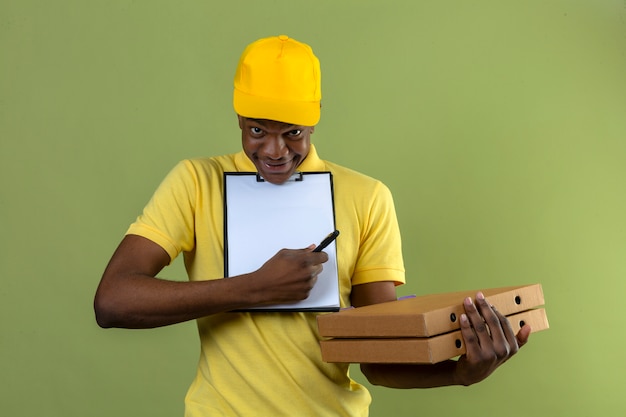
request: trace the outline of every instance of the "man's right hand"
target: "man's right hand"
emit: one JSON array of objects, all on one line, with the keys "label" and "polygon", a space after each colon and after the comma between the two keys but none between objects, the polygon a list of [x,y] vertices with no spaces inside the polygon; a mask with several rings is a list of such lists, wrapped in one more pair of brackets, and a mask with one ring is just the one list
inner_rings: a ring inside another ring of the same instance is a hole
[{"label": "man's right hand", "polygon": [[283,249],[278,252],[260,268],[247,276],[249,280],[249,291],[259,305],[278,304],[296,302],[306,299],[316,282],[318,276],[323,270],[322,264],[328,261],[328,255],[323,252],[312,252],[316,245],[311,245],[304,249]]}]

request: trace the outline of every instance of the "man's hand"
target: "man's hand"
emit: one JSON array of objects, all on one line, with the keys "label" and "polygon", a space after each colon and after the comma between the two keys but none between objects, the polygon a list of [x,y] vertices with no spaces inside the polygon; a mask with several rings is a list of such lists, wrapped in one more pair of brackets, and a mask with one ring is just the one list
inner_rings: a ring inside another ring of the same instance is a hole
[{"label": "man's hand", "polygon": [[491,374],[501,365],[518,352],[520,348],[527,342],[531,331],[530,325],[526,325],[515,335],[508,319],[487,303],[482,293],[478,292],[475,305],[469,297],[463,302],[466,313],[460,319],[462,333],[466,347],[466,352],[457,362],[455,374],[458,383],[467,386],[483,380]]},{"label": "man's hand", "polygon": [[323,252],[312,252],[316,245],[311,245],[304,249],[283,249],[278,252],[260,268],[248,277],[250,281],[249,291],[253,293],[258,304],[272,304],[296,302],[306,299],[317,280],[317,276],[322,272],[323,268],[322,264],[328,261],[328,255]]}]

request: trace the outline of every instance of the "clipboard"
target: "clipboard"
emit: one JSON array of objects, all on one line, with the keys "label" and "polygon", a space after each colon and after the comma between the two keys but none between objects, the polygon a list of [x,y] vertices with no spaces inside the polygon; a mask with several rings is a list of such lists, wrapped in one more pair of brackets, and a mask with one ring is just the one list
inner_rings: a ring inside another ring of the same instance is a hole
[{"label": "clipboard", "polygon": [[[331,172],[297,172],[288,181],[279,185],[268,182],[255,172],[224,172],[224,274],[225,278],[252,272],[258,269],[281,249],[286,248],[293,249],[304,248],[313,243],[318,243],[335,229],[334,201],[332,176]],[[244,311],[305,311],[330,312],[339,310],[340,302],[336,247],[335,241],[324,250],[329,257],[307,299],[294,303],[248,308]]]}]

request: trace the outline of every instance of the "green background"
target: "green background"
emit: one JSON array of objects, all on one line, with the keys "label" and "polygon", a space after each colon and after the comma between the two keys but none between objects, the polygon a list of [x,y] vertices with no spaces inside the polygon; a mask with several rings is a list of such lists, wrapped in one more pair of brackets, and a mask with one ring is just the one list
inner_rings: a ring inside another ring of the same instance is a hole
[{"label": "green background", "polygon": [[[626,339],[622,306],[626,290],[626,1],[620,0],[284,1],[60,1],[0,0],[0,412],[6,416],[182,416],[183,398],[195,370],[198,348],[194,322],[153,330],[101,330],[95,323],[92,308],[93,293],[112,251],[167,171],[180,159],[238,151],[239,134],[231,104],[232,78],[240,51],[255,38],[285,33],[312,45],[323,65],[323,117],[313,137],[321,156],[383,180],[393,191],[402,232],[408,284],[399,289],[399,296],[542,282],[551,329],[534,335],[524,350],[481,385],[409,392],[373,387],[372,416],[456,415],[513,416],[622,416],[626,408],[623,355]],[[178,260],[163,276],[185,279]]]}]

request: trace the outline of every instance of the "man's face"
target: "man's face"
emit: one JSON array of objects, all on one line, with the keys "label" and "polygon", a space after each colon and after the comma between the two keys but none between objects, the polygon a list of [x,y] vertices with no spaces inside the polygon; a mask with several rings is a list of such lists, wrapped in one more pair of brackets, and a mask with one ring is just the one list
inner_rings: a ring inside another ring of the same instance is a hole
[{"label": "man's face", "polygon": [[295,172],[298,167],[308,154],[310,147],[310,136],[314,130],[314,126],[302,126],[262,119],[252,119],[239,116],[239,125],[242,131],[242,146],[245,153],[254,164],[259,174],[267,181],[274,184],[281,184],[288,180]]}]

